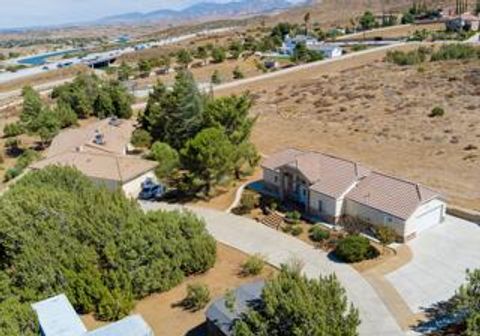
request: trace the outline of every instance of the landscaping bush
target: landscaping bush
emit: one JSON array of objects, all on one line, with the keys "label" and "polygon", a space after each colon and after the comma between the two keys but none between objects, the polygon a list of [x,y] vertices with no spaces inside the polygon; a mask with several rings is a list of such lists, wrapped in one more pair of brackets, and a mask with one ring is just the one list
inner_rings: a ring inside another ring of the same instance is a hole
[{"label": "landscaping bush", "polygon": [[291,234],[294,236],[298,236],[302,234],[303,232],[303,228],[299,225],[294,225],[293,227],[292,225]]},{"label": "landscaping bush", "polygon": [[388,245],[394,243],[396,240],[397,236],[396,232],[391,228],[386,226],[381,226],[377,227],[375,231],[375,237],[379,240],[382,245]]},{"label": "landscaping bush", "polygon": [[431,118],[440,117],[444,116],[445,112],[443,108],[437,106],[432,109],[428,116]]},{"label": "landscaping bush", "polygon": [[285,217],[288,223],[293,224],[298,224],[301,218],[301,213],[297,211],[292,211],[286,213]]},{"label": "landscaping bush", "polygon": [[316,242],[320,242],[326,240],[330,238],[330,232],[324,229],[321,225],[317,224],[309,229],[309,237],[312,241]]},{"label": "landscaping bush", "polygon": [[363,236],[357,235],[349,235],[339,241],[337,246],[335,250],[335,254],[341,259],[346,262],[350,263],[359,262],[363,260],[368,259],[375,257],[376,250],[370,244],[369,240]]},{"label": "landscaping bush", "polygon": [[252,276],[259,275],[262,271],[265,265],[265,262],[264,257],[258,254],[254,254],[256,255],[249,256],[246,261],[242,264],[241,269],[241,274],[245,276]]},{"label": "landscaping bush", "polygon": [[187,287],[187,295],[183,302],[185,308],[193,311],[197,311],[202,309],[209,303],[210,299],[210,292],[206,284],[196,283],[194,284],[189,284]]}]

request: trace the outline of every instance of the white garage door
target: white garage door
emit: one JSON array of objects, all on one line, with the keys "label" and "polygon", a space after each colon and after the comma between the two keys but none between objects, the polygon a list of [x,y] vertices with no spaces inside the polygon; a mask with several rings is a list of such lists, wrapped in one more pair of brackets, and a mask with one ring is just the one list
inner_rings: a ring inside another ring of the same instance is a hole
[{"label": "white garage door", "polygon": [[417,234],[419,234],[423,231],[435,225],[440,223],[443,211],[443,207],[444,206],[440,205],[425,212],[419,215],[415,218],[415,225]]}]

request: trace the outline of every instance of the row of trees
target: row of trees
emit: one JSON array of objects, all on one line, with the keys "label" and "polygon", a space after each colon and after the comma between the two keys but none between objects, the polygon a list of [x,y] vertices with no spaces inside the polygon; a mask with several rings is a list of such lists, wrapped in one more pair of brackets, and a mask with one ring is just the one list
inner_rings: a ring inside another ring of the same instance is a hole
[{"label": "row of trees", "polygon": [[185,276],[205,271],[213,266],[216,256],[216,243],[204,227],[204,223],[192,214],[175,212],[152,212],[145,214],[139,207],[120,192],[111,192],[104,188],[96,186],[78,171],[72,168],[48,167],[44,170],[29,173],[0,198],[0,335],[38,335],[30,303],[64,292],[79,313],[94,313],[101,320],[115,320],[128,314],[132,308],[135,300],[154,292],[165,291],[178,284]]},{"label": "row of trees", "polygon": [[31,135],[35,135],[39,137],[43,145],[48,144],[58,133],[60,129],[77,124],[78,118],[87,118],[91,116],[102,118],[114,115],[123,118],[130,118],[132,114],[131,105],[134,99],[119,82],[109,82],[102,80],[93,74],[79,74],[73,82],[56,87],[51,94],[55,104],[47,104],[34,89],[28,86],[22,90],[23,104],[19,122],[8,124],[4,127],[4,136],[9,137],[15,137],[26,132]]},{"label": "row of trees", "polygon": [[[179,178],[175,179],[177,186],[182,186],[191,191],[204,191],[208,196],[213,186],[224,180],[228,180],[232,176],[238,178],[257,165],[259,158],[256,149],[250,141],[250,136],[255,119],[248,116],[253,101],[248,94],[217,98],[201,93],[191,73],[183,70],[177,76],[172,90],[168,90],[162,83],[158,83],[149,97],[146,109],[139,119],[141,127],[136,133],[147,133],[152,142],[162,143],[152,145],[152,154],[160,163],[158,177],[164,180],[172,180],[172,176],[178,176],[174,172],[180,172]],[[166,158],[176,158],[171,162],[166,162]]]}]

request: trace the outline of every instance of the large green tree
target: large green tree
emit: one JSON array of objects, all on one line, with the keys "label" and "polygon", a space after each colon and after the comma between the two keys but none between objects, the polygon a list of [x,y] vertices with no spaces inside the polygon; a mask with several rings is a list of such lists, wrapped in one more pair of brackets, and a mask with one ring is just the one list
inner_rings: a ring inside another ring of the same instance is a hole
[{"label": "large green tree", "polygon": [[215,263],[215,242],[205,229],[203,222],[191,214],[175,212],[152,212],[145,214],[136,203],[126,197],[121,191],[113,192],[94,184],[79,172],[72,168],[52,167],[26,175],[0,197],[0,335],[36,335],[34,319],[29,304],[59,293],[65,293],[79,313],[95,313],[97,317],[106,320],[118,319],[129,313],[134,301],[154,292],[167,290],[178,284],[187,275],[206,271]]},{"label": "large green tree", "polygon": [[192,175],[202,183],[206,194],[209,195],[213,185],[214,185],[230,174],[232,170],[232,156],[234,152],[233,146],[229,140],[223,129],[217,128],[207,128],[200,132],[192,139],[187,142],[185,147],[181,152],[181,157],[183,165]]},{"label": "large green tree", "polygon": [[358,310],[349,304],[344,289],[334,275],[322,276],[317,280],[308,279],[297,270],[284,266],[278,276],[271,280],[267,281],[261,295],[261,302],[252,306],[234,326],[234,336],[290,336],[294,335],[323,336],[358,336],[358,327],[360,323]]},{"label": "large green tree", "polygon": [[480,335],[480,269],[469,271],[467,271],[467,282],[461,286],[454,298],[455,306],[455,310],[460,312],[465,315],[466,330],[465,333],[466,336],[476,336]]}]

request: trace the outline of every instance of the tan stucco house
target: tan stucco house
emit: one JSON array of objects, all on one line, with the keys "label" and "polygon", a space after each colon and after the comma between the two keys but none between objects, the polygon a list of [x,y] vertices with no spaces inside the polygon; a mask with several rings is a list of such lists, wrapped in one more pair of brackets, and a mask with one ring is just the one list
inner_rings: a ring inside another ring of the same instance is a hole
[{"label": "tan stucco house", "polygon": [[97,121],[84,127],[68,129],[62,132],[52,141],[44,159],[31,165],[29,169],[41,169],[50,165],[70,166],[75,167],[97,184],[103,184],[112,190],[121,188],[127,196],[136,197],[141,190],[141,183],[147,179],[155,177],[154,170],[158,163],[146,160],[133,155],[129,155],[130,139],[132,133],[135,128],[133,121],[110,118]]},{"label": "tan stucco house", "polygon": [[413,238],[425,230],[442,222],[446,212],[446,205],[442,196],[431,189],[414,182],[371,170],[356,162],[317,152],[307,152],[296,149],[287,149],[271,156],[262,163],[264,184],[266,191],[278,196],[281,200],[291,200],[305,207],[305,212],[331,223],[337,224],[342,218],[349,217],[358,218],[369,223],[391,227],[401,237],[405,240]]}]

